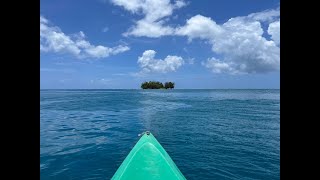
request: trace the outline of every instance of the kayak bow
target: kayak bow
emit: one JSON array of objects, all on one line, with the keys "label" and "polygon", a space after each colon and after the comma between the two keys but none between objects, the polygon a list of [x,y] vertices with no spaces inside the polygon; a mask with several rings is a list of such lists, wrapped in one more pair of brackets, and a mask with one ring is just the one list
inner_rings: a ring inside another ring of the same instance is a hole
[{"label": "kayak bow", "polygon": [[151,180],[155,179],[160,180],[184,180],[186,179],[175,164],[168,154],[152,134],[147,130],[136,144],[122,163],[112,178],[112,180],[125,180],[129,179],[134,180],[139,180],[144,179]]}]

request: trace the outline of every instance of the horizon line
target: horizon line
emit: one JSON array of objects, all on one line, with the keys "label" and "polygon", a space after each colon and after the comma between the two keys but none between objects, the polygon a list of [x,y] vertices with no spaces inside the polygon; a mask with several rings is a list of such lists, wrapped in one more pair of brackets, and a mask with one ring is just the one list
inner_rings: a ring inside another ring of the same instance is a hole
[{"label": "horizon line", "polygon": [[[43,88],[41,89],[40,87],[40,90],[168,90],[166,89],[150,89],[132,88]],[[175,88],[173,89],[168,89],[171,90],[206,90],[280,90],[280,88],[196,88],[192,89],[184,88]]]}]

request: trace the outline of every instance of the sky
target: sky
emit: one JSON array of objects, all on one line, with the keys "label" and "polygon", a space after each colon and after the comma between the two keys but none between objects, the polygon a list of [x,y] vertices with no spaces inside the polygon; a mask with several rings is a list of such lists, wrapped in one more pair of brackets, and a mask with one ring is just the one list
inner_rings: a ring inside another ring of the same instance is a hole
[{"label": "sky", "polygon": [[280,5],[279,0],[258,1],[253,0],[131,0],[40,0],[40,89],[139,89],[142,82],[153,80],[162,82],[173,81],[176,89],[228,89],[232,88],[241,89],[251,88],[258,89],[269,88],[280,89]]}]

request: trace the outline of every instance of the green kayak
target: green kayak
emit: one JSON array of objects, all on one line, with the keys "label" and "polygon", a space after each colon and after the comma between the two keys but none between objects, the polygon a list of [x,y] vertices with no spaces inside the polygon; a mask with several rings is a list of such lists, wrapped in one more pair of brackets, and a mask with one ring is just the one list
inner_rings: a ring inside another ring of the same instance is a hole
[{"label": "green kayak", "polygon": [[144,180],[142,179],[149,180],[184,180],[186,179],[177,167],[173,161],[168,154],[156,139],[151,133],[147,131],[142,136],[130,152],[118,169],[112,178],[112,180]]}]

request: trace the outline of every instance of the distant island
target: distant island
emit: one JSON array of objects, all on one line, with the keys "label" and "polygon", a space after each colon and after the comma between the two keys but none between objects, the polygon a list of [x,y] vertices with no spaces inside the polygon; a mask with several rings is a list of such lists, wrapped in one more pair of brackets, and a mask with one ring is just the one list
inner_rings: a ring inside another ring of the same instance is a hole
[{"label": "distant island", "polygon": [[148,81],[150,82],[145,82],[141,84],[141,88],[144,89],[173,89],[175,84],[172,82],[165,82],[164,85],[160,82],[156,81]]}]

